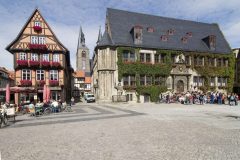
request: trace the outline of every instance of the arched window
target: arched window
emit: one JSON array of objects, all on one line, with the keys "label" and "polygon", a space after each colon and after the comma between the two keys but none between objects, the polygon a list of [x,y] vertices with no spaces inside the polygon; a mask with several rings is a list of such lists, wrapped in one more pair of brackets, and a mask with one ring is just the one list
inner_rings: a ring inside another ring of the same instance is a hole
[{"label": "arched window", "polygon": [[84,51],[82,51],[82,57],[85,58],[86,58],[86,52]]}]

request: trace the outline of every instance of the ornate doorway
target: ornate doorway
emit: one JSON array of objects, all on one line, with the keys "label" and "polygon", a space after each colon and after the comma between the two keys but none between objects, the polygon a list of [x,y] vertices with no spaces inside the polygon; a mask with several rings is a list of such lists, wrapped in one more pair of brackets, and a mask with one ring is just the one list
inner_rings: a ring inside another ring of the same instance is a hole
[{"label": "ornate doorway", "polygon": [[181,93],[184,92],[184,82],[181,80],[180,79],[177,83],[177,93]]}]

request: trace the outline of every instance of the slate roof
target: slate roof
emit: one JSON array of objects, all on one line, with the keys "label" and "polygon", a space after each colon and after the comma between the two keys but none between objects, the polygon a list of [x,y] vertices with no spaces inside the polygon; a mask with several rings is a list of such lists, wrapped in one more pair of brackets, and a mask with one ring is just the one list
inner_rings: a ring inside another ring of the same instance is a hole
[{"label": "slate roof", "polygon": [[[230,53],[231,49],[222,32],[217,24],[211,24],[192,21],[163,17],[132,12],[107,8],[107,18],[110,25],[111,37],[105,32],[101,41],[97,46],[104,46],[108,45],[113,46],[128,46],[148,48],[159,49],[184,50],[185,51],[211,52],[216,53]],[[137,25],[140,25],[143,29],[143,40],[142,44],[138,45],[134,44],[133,38],[130,32],[132,28]],[[213,52],[206,44],[202,39],[203,39],[210,35],[216,35],[216,48]],[[174,34],[167,37],[170,38],[166,41],[161,41],[161,35],[167,35],[167,31],[171,29],[175,30]],[[181,39],[185,36],[187,32],[191,32],[193,37],[188,37],[187,43],[183,43]],[[154,27],[154,33],[147,32],[147,27]]]}]

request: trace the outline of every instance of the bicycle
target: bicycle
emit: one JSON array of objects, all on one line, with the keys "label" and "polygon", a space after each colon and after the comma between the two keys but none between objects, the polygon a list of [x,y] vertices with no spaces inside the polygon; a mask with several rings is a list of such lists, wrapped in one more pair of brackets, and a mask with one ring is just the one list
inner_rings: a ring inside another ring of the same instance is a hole
[{"label": "bicycle", "polygon": [[70,104],[65,104],[67,103],[64,104],[63,102],[62,107],[62,111],[67,112],[72,112],[72,109]]},{"label": "bicycle", "polygon": [[2,110],[0,113],[0,129],[2,126],[3,123],[6,127],[8,125],[8,121],[7,114],[6,113],[2,113]]}]

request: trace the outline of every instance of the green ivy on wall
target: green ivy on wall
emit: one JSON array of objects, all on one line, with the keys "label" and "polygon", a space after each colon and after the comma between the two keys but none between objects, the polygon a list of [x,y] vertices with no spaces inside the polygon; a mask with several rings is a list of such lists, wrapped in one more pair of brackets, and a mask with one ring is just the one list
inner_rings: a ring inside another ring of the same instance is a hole
[{"label": "green ivy on wall", "polygon": [[[124,75],[136,75],[136,89],[138,99],[140,95],[145,94],[149,94],[151,101],[156,102],[160,93],[167,91],[167,86],[158,86],[154,85],[148,86],[140,86],[140,74],[144,75],[151,76],[153,81],[155,76],[162,76],[166,77],[170,76],[170,73],[172,69],[171,54],[178,55],[183,53],[182,51],[164,50],[156,50],[156,54],[165,54],[165,63],[157,64],[149,64],[139,62],[140,53],[139,55],[140,48],[124,47],[117,47],[118,59],[118,63],[117,61],[118,69],[118,80],[121,81]],[[193,69],[199,74],[203,76],[205,80],[205,85],[199,89],[205,91],[214,90],[214,87],[209,86],[210,77],[214,77],[218,76],[223,77],[228,77],[228,84],[226,89],[231,93],[234,81],[234,73],[235,57],[233,53],[227,55],[225,54],[198,53],[192,52],[187,52],[183,54],[190,56],[192,60],[194,56],[201,56],[205,57],[220,58],[228,58],[229,62],[229,67],[214,67],[206,65],[202,66],[194,66],[193,61],[191,67]],[[137,58],[136,62],[122,62],[122,55],[125,50],[135,53],[135,55]]]},{"label": "green ivy on wall", "polygon": [[[118,77],[119,81],[121,81],[123,76],[126,75],[135,75],[136,77],[136,89],[137,95],[147,94],[151,95],[150,96],[151,101],[156,102],[158,99],[160,93],[167,91],[167,87],[165,86],[159,86],[155,85],[147,86],[141,86],[140,83],[140,75],[144,75],[151,76],[153,81],[156,75],[157,76],[161,76],[168,77],[170,74],[172,68],[171,57],[171,52],[169,51],[163,50],[159,50],[158,49],[157,54],[163,53],[167,56],[165,56],[165,62],[167,63],[161,64],[151,64],[141,63],[139,60],[139,48],[121,47],[120,46],[117,50],[118,56],[118,63],[117,61],[118,67]],[[137,58],[136,62],[127,63],[122,61],[122,53],[126,50],[135,53]],[[128,87],[124,88],[127,89],[127,88]]]}]

